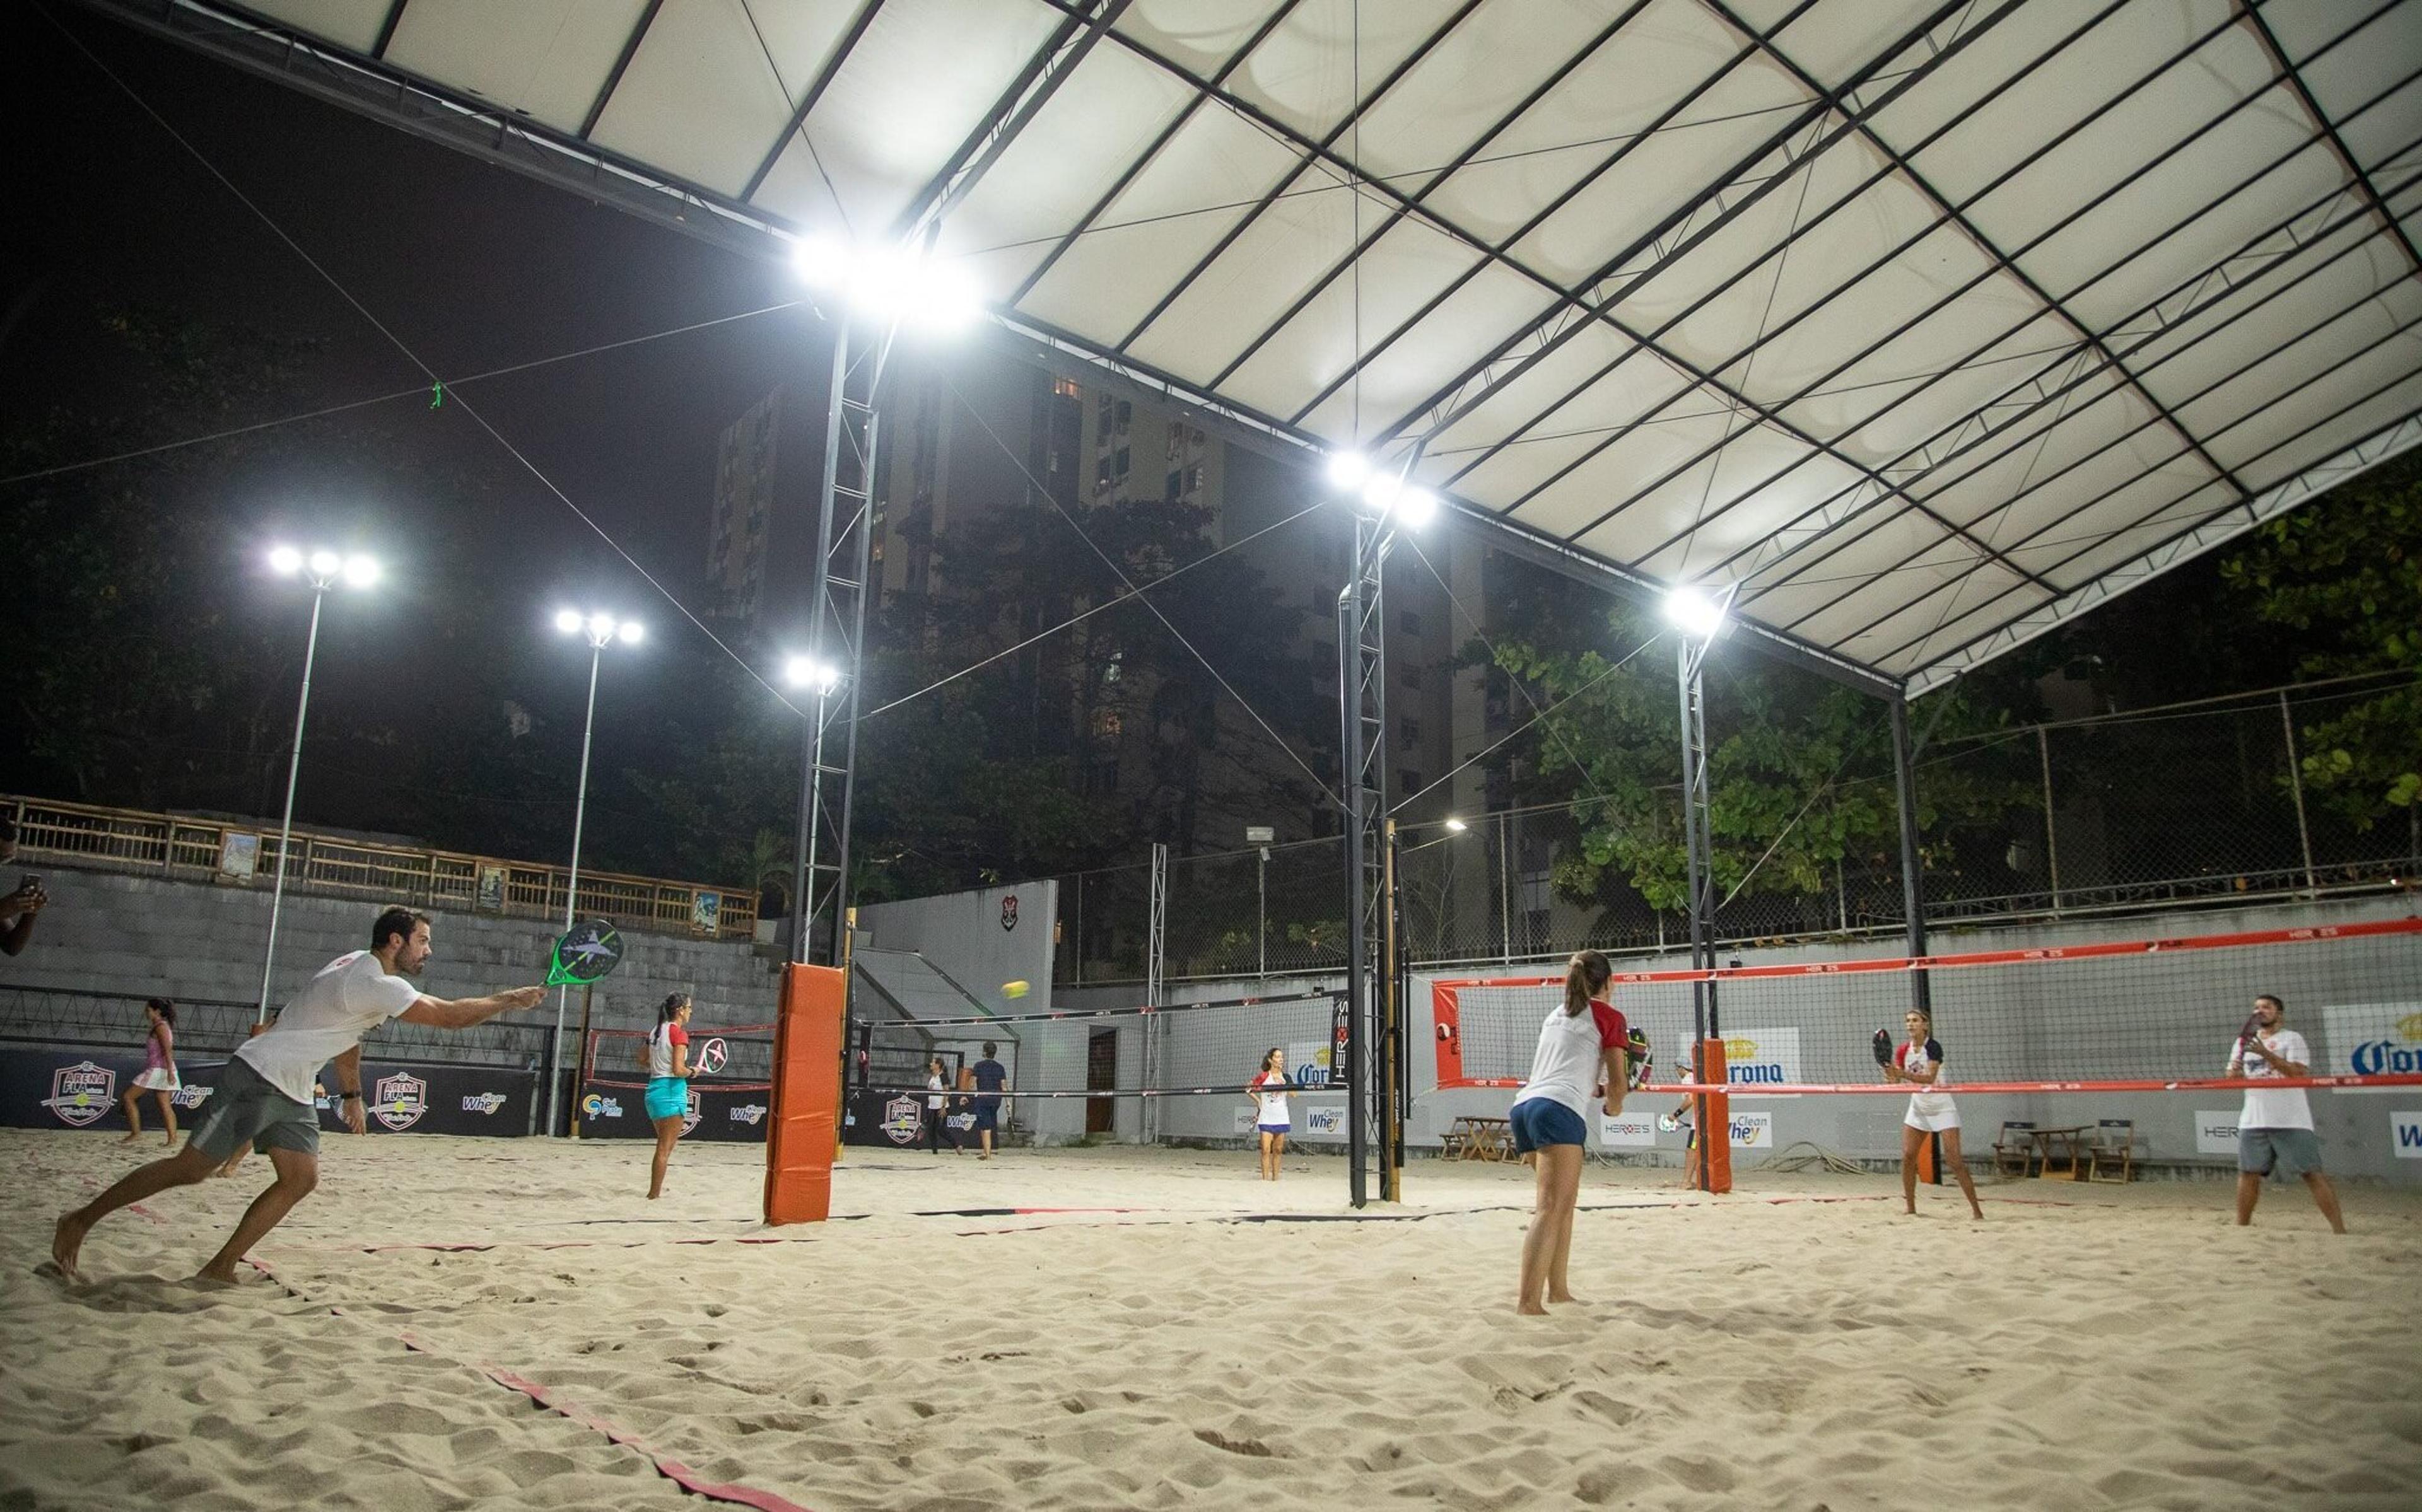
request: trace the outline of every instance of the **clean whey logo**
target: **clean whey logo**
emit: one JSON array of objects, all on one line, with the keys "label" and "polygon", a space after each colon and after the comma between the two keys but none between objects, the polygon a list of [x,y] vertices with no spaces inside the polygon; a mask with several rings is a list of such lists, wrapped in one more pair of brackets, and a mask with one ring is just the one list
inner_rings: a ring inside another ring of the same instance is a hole
[{"label": "clean whey logo", "polygon": [[745,1104],[731,1107],[728,1111],[728,1117],[730,1121],[753,1127],[759,1124],[766,1115],[767,1109],[764,1105]]},{"label": "clean whey logo", "polygon": [[509,1099],[506,1094],[490,1092],[465,1096],[460,1101],[463,1112],[492,1115],[503,1107]]}]

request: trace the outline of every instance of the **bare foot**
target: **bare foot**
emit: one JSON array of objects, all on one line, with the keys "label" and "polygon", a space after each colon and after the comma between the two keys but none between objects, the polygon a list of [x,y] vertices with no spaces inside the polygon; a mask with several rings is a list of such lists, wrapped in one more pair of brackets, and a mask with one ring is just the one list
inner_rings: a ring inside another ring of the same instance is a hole
[{"label": "bare foot", "polygon": [[77,1265],[81,1245],[90,1227],[89,1223],[81,1221],[74,1212],[60,1216],[55,1225],[52,1255],[63,1277],[70,1282],[80,1284],[83,1278]]},{"label": "bare foot", "polygon": [[1527,1302],[1518,1304],[1518,1315],[1524,1316],[1547,1316],[1547,1309],[1542,1305]]},{"label": "bare foot", "polygon": [[1985,1215],[1980,1206],[1972,1209],[1972,1217],[1974,1221],[1981,1222],[1985,1220]]},{"label": "bare foot", "polygon": [[141,1138],[140,1130],[130,1132],[121,1138],[120,1144],[134,1144]]},{"label": "bare foot", "polygon": [[648,1200],[654,1201],[660,1199],[660,1192],[656,1191],[651,1191],[647,1195]]},{"label": "bare foot", "polygon": [[188,1285],[202,1289],[226,1289],[237,1286],[239,1282],[231,1268],[225,1271],[214,1270],[207,1267],[189,1279]]},{"label": "bare foot", "polygon": [[1560,1293],[1550,1292],[1546,1299],[1549,1303],[1565,1304],[1579,1303],[1581,1300],[1567,1292]]}]

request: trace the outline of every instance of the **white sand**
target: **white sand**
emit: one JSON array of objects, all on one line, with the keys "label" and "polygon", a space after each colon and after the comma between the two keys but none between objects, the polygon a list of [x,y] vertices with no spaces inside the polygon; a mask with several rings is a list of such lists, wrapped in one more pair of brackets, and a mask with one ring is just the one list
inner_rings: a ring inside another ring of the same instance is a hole
[{"label": "white sand", "polygon": [[[1341,1164],[1299,1157],[1275,1187],[1252,1180],[1250,1156],[1100,1150],[975,1158],[852,1151],[836,1177],[837,1210],[870,1217],[769,1233],[758,1224],[758,1150],[694,1144],[678,1152],[665,1201],[647,1204],[641,1146],[398,1137],[329,1140],[321,1190],[257,1254],[279,1277],[212,1294],[183,1286],[264,1177],[169,1192],[102,1224],[85,1250],[85,1289],[39,1273],[54,1213],[157,1150],[90,1133],[0,1131],[0,1157],[24,1175],[0,1279],[0,1507],[700,1507],[636,1450],[545,1411],[470,1366],[502,1366],[701,1473],[818,1508],[1540,1506],[2411,1508],[2421,1504],[2422,1194],[2349,1189],[2350,1238],[2331,1236],[2301,1190],[2272,1189],[2253,1230],[2233,1227],[2224,1183],[1989,1186],[1987,1224],[1970,1224],[1953,1190],[1902,1219],[1892,1180],[1743,1175],[1739,1193],[1706,1200],[1594,1164],[1577,1228],[1572,1281],[1587,1302],[1537,1321],[1510,1309],[1528,1177],[1518,1168],[1418,1163],[1408,1176],[1415,1221],[1243,1224],[1238,1213],[1343,1213]],[[969,1207],[1131,1208],[1138,1211],[967,1218],[912,1214]]]}]

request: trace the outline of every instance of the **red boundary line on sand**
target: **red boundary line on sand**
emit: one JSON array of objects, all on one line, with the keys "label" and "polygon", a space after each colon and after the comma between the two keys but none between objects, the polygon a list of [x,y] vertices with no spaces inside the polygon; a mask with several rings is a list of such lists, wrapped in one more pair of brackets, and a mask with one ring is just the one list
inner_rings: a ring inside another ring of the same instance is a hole
[{"label": "red boundary line on sand", "polygon": [[[2193,1090],[2243,1091],[2257,1086],[2263,1089],[2349,1089],[2422,1086],[2422,1073],[2261,1079],[2195,1078],[2169,1080],[2045,1081],[1956,1083],[1941,1089],[1951,1093],[2001,1094],[2151,1092]],[[1692,1096],[1714,1093],[1736,1097],[1828,1095],[1901,1096],[1907,1093],[1909,1083],[1729,1083],[1719,1085],[1692,1083],[1643,1083],[1631,1091]],[[1516,1078],[1446,1080],[1438,1083],[1441,1089],[1518,1088],[1525,1083]]]},{"label": "red boundary line on sand", "polygon": [[[735,1484],[710,1481],[682,1462],[654,1451],[637,1436],[560,1399],[552,1388],[491,1364],[462,1360],[435,1348],[408,1331],[395,1330],[394,1336],[406,1348],[476,1373],[529,1398],[532,1402],[646,1457],[659,1473],[690,1493],[715,1501],[757,1508],[761,1512],[810,1512],[808,1508],[776,1494]],[[246,1255],[244,1262],[293,1297],[313,1301],[282,1278],[266,1263]],[[339,1305],[327,1304],[332,1315],[356,1322],[362,1321]],[[460,1249],[480,1246],[444,1246]]]}]

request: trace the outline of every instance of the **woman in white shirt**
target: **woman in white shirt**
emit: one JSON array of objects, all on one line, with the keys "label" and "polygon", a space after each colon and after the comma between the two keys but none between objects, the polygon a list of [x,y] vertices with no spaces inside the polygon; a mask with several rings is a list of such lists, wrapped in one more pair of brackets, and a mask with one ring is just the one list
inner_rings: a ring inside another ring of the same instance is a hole
[{"label": "woman in white shirt", "polygon": [[1566,1272],[1577,1196],[1583,1161],[1588,1107],[1601,1086],[1606,1115],[1619,1115],[1628,1084],[1626,1020],[1602,997],[1611,977],[1611,963],[1601,952],[1584,949],[1570,958],[1563,1000],[1543,1021],[1531,1074],[1515,1099],[1509,1121],[1516,1153],[1535,1156],[1536,1199],[1522,1252],[1518,1313],[1544,1316],[1546,1302],[1573,1302]]},{"label": "woman in white shirt", "polygon": [[1904,1118],[1902,1178],[1906,1212],[1914,1216],[1918,1156],[1928,1134],[1941,1135],[1944,1162],[1952,1169],[1976,1220],[1984,1218],[1960,1146],[1960,1120],[1954,1099],[1947,1092],[1936,1090],[1942,1083],[1943,1053],[1941,1044],[1931,1035],[1930,1011],[1913,1007],[1904,1016],[1908,1038],[1882,1068],[1887,1080],[1916,1084]]},{"label": "woman in white shirt", "polygon": [[688,1118],[689,1037],[685,1027],[694,1007],[687,994],[672,993],[660,1005],[659,1021],[648,1037],[646,1052],[649,1078],[642,1100],[656,1136],[648,1197],[653,1200],[659,1198],[669,1158]]},{"label": "woman in white shirt", "polygon": [[1258,1072],[1248,1084],[1248,1092],[1256,1108],[1256,1126],[1260,1147],[1260,1178],[1277,1181],[1285,1141],[1292,1129],[1288,1099],[1290,1086],[1283,1051],[1275,1046],[1266,1052]]},{"label": "woman in white shirt", "polygon": [[951,1083],[944,1061],[936,1055],[929,1058],[926,1084],[928,1091],[924,1115],[930,1148],[934,1153],[940,1153],[946,1137],[953,1153],[965,1153],[954,1130],[950,1130],[948,1110]]}]

